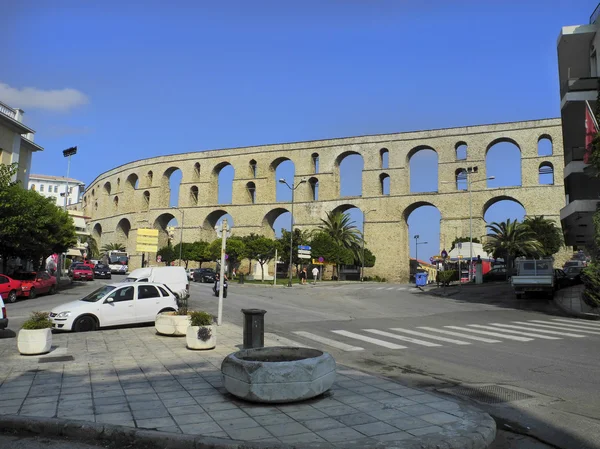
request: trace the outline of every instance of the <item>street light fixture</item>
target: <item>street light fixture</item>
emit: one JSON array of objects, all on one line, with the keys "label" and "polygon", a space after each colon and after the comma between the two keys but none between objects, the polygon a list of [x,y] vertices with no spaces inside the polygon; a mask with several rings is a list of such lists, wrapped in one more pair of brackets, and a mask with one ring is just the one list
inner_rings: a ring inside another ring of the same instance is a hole
[{"label": "street light fixture", "polygon": [[363,218],[362,239],[362,263],[360,280],[362,283],[364,279],[365,257],[365,230],[366,216],[371,212],[376,212],[376,208],[371,210],[367,211],[363,214]]},{"label": "street light fixture", "polygon": [[278,181],[279,183],[284,184],[291,190],[291,215],[290,238],[290,251],[289,270],[289,274],[288,287],[292,287],[292,277],[293,255],[293,237],[294,215],[294,193],[297,188],[302,184],[306,182],[306,178],[302,178],[295,186],[290,186],[284,178],[280,178]]},{"label": "street light fixture", "polygon": [[[473,183],[481,182],[489,180],[494,180],[496,176],[492,176],[477,180],[471,180],[471,175],[478,173],[478,166],[473,166],[471,167],[467,167],[465,171],[462,172],[466,178],[467,182],[467,188],[469,195],[469,241],[470,245],[469,272],[469,282],[473,281],[472,280],[472,262],[473,258],[472,239],[472,219],[473,215],[472,210],[472,189],[471,187]],[[443,184],[452,183],[454,182],[448,181],[442,181]]]},{"label": "street light fixture", "polygon": [[66,181],[65,199],[64,208],[65,212],[67,209],[67,204],[69,193],[69,176],[70,170],[71,156],[75,155],[77,152],[77,146],[66,149],[66,150],[63,151],[63,156],[68,159],[68,163]]},{"label": "street light fixture", "polygon": [[180,240],[179,257],[179,261],[178,265],[181,266],[182,253],[183,237],[184,216],[184,209],[180,209],[176,206],[172,206],[172,209],[178,210],[181,214],[182,218],[181,220],[180,235]]},{"label": "street light fixture", "polygon": [[418,240],[421,237],[418,234],[414,236],[415,242],[415,256],[417,267],[419,263],[418,258],[418,245],[421,244],[421,245],[426,244],[428,244],[428,242],[420,242],[419,244]]}]

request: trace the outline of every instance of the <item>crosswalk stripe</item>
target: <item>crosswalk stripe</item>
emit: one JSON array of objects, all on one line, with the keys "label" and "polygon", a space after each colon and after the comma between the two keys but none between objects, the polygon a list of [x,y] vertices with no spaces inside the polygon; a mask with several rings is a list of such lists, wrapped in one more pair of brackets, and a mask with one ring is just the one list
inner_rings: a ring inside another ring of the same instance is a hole
[{"label": "crosswalk stripe", "polygon": [[563,332],[549,330],[541,329],[537,328],[533,329],[531,327],[519,326],[510,325],[506,324],[494,323],[489,323],[495,326],[506,328],[512,328],[524,330],[534,330],[537,332],[548,334],[579,338],[585,338],[585,336],[581,335]]},{"label": "crosswalk stripe", "polygon": [[406,349],[406,346],[403,346],[377,339],[346,331],[342,330],[332,330],[331,332],[348,337],[368,342],[376,345],[385,347],[391,349]]},{"label": "crosswalk stripe", "polygon": [[393,290],[394,288],[395,287],[390,287],[385,290]]},{"label": "crosswalk stripe", "polygon": [[430,347],[439,347],[443,345],[435,343],[428,342],[426,341],[403,336],[375,329],[363,329],[364,331],[391,338],[409,342],[419,345]]},{"label": "crosswalk stripe", "polygon": [[501,343],[501,340],[496,340],[470,335],[466,335],[462,333],[439,329],[428,327],[420,327],[418,328],[434,332],[438,332],[443,334],[455,336],[467,339],[479,341],[487,343]]},{"label": "crosswalk stripe", "polygon": [[402,288],[397,288],[397,291],[404,291],[407,289],[404,287],[400,287]]},{"label": "crosswalk stripe", "polygon": [[562,339],[559,337],[555,337],[544,335],[537,334],[533,334],[528,332],[524,332],[516,330],[506,329],[499,329],[493,326],[471,324],[467,326],[496,331],[500,330],[514,334],[521,335],[529,337],[552,340],[557,340]]},{"label": "crosswalk stripe", "polygon": [[600,323],[579,320],[563,319],[553,319],[553,321],[564,322],[564,323],[582,325],[580,326],[591,327],[596,329],[600,328]]},{"label": "crosswalk stripe", "polygon": [[[569,325],[561,325],[553,323],[547,321],[535,320],[531,320],[525,324],[532,326],[547,328],[559,330],[564,330],[579,333],[589,334],[600,335],[600,330],[596,331],[593,331]],[[522,322],[518,324],[524,324]]]},{"label": "crosswalk stripe", "polygon": [[377,290],[381,290],[385,288],[383,287],[378,287]]},{"label": "crosswalk stripe", "polygon": [[508,335],[485,331],[483,331],[457,326],[444,326],[444,327],[457,330],[472,332],[479,334],[491,336],[506,339],[525,342],[534,340],[526,337],[521,337]]},{"label": "crosswalk stripe", "polygon": [[354,346],[348,345],[344,343],[304,331],[295,331],[294,334],[325,344],[332,347],[346,351],[361,351],[365,348]]},{"label": "crosswalk stripe", "polygon": [[409,334],[428,338],[430,339],[452,343],[459,345],[470,345],[471,343],[453,339],[438,336],[424,333],[416,331],[400,328],[392,328],[390,329],[396,332],[403,332]]}]

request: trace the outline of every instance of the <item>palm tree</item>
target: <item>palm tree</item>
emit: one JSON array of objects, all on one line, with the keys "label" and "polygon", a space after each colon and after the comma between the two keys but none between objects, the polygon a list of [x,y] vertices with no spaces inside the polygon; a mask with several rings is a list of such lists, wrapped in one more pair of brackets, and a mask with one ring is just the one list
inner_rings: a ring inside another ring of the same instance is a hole
[{"label": "palm tree", "polygon": [[326,219],[321,219],[322,224],[319,226],[319,230],[324,232],[332,237],[337,243],[346,248],[356,251],[359,249],[362,241],[362,234],[352,221],[350,221],[350,216],[339,212],[329,212]]},{"label": "palm tree", "polygon": [[488,253],[492,253],[496,257],[504,257],[507,267],[507,273],[509,273],[512,266],[512,260],[518,256],[537,256],[543,253],[543,248],[536,236],[528,226],[515,220],[508,219],[506,222],[494,222],[486,226],[489,230],[484,248]]},{"label": "palm tree", "polygon": [[125,251],[125,248],[126,249],[124,245],[119,243],[110,243],[102,246],[101,250],[100,250],[102,255],[107,255],[109,251]]},{"label": "palm tree", "polygon": [[88,258],[93,259],[94,259],[98,258],[100,254],[99,253],[98,244],[96,240],[96,239],[91,236],[86,236],[83,240],[82,244],[83,243],[87,243],[88,247],[87,245]]}]

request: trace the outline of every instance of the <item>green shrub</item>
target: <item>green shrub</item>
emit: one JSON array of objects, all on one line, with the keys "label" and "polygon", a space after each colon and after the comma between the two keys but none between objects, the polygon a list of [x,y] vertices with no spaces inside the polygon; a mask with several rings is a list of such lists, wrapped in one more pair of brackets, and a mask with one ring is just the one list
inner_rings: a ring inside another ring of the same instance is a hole
[{"label": "green shrub", "polygon": [[585,290],[582,297],[585,303],[592,307],[600,307],[600,265],[597,263],[592,263],[583,270],[581,277],[582,281],[585,286]]},{"label": "green shrub", "polygon": [[72,260],[70,259],[65,259],[65,266],[64,268],[68,270],[72,264]]},{"label": "green shrub", "polygon": [[22,328],[28,330],[52,328],[52,323],[49,319],[49,315],[48,312],[32,312],[30,318],[23,324]]},{"label": "green shrub", "polygon": [[458,276],[457,270],[445,270],[447,271],[442,271],[438,272],[438,282],[443,283],[441,284],[448,285],[451,281],[455,280],[458,280],[457,274]]},{"label": "green shrub", "polygon": [[194,311],[189,313],[190,317],[191,326],[207,326],[212,325],[214,320],[212,315],[206,312],[200,311]]}]

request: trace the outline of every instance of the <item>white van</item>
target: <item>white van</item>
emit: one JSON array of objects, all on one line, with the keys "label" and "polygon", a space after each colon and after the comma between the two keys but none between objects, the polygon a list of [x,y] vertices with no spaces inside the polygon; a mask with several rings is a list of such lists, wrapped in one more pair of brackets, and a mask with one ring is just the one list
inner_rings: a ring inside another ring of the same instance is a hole
[{"label": "white van", "polygon": [[189,297],[189,282],[187,274],[184,267],[166,267],[149,267],[136,269],[129,273],[125,281],[128,282],[147,282],[165,284],[172,291],[184,299]]}]

